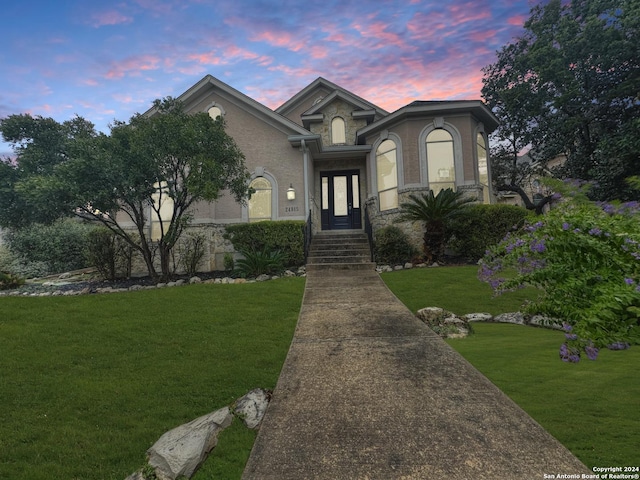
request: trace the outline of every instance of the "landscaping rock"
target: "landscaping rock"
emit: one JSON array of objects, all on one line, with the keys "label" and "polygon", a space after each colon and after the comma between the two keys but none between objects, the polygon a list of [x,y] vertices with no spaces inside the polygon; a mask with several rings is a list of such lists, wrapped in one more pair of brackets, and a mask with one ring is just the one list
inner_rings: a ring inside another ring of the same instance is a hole
[{"label": "landscaping rock", "polygon": [[260,388],[251,391],[236,401],[233,407],[233,413],[238,418],[250,429],[257,429],[259,426],[265,413],[271,398],[271,392]]},{"label": "landscaping rock", "polygon": [[403,270],[405,268],[401,265],[396,265],[398,266],[394,266],[393,269],[395,271]]},{"label": "landscaping rock", "polygon": [[235,284],[243,284],[247,283],[247,279],[243,278],[237,278],[232,282]]},{"label": "landscaping rock", "polygon": [[463,318],[468,322],[487,322],[492,320],[494,316],[488,313],[471,313],[470,314],[466,314]]},{"label": "landscaping rock", "polygon": [[265,274],[262,274],[257,277],[256,276],[256,281],[261,282],[270,280],[271,278],[270,276]]},{"label": "landscaping rock", "polygon": [[427,307],[417,311],[416,316],[432,329],[436,333],[443,338],[464,338],[472,331],[471,327],[467,320],[459,317],[439,307]]},{"label": "landscaping rock", "polygon": [[231,424],[233,418],[229,408],[225,407],[216,411],[175,428],[163,434],[160,438],[147,452],[149,464],[168,479],[173,480],[182,475],[188,478],[192,476],[206,459],[209,453],[217,444],[219,432]]},{"label": "landscaping rock", "polygon": [[295,277],[296,275],[297,274],[290,270],[286,270],[284,273],[284,276],[287,277]]},{"label": "landscaping rock", "polygon": [[197,276],[194,276],[189,279],[189,284],[198,284],[202,283],[202,279],[201,278]]},{"label": "landscaping rock", "polygon": [[415,266],[412,263],[408,262],[404,264],[404,269],[411,269]]},{"label": "landscaping rock", "polygon": [[524,315],[520,312],[512,312],[510,313],[505,313],[497,315],[493,319],[494,322],[503,323],[509,323],[522,325],[526,324]]},{"label": "landscaping rock", "polygon": [[437,307],[426,307],[417,311],[416,315],[419,319],[428,324],[442,317],[444,313],[444,309]]}]

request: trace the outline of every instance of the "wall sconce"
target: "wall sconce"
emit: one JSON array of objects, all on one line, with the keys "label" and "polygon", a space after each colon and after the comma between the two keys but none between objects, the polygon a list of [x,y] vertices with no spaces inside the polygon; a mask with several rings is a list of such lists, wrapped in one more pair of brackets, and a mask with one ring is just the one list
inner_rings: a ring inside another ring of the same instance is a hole
[{"label": "wall sconce", "polygon": [[296,199],[296,194],[295,190],[292,185],[291,183],[290,186],[287,190],[287,200],[291,201]]}]

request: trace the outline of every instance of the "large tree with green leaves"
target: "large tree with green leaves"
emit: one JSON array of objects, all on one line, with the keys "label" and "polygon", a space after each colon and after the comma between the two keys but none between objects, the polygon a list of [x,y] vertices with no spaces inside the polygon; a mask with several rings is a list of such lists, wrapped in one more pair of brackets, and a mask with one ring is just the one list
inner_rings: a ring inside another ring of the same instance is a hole
[{"label": "large tree with green leaves", "polygon": [[498,179],[497,189],[509,190],[509,179],[516,183],[520,174],[516,160],[522,149],[530,148],[529,153],[540,166],[557,155],[564,154],[567,158],[560,175],[597,182],[591,194],[602,199],[633,199],[638,195],[624,183],[625,178],[640,173],[639,145],[640,127],[640,3],[635,0],[573,0],[569,3],[551,0],[533,8],[529,19],[525,22],[523,34],[497,52],[497,61],[484,69],[482,96],[502,122],[494,136],[503,149],[501,157],[512,168],[510,173]]},{"label": "large tree with green leaves", "polygon": [[[135,114],[128,123],[116,121],[111,128],[111,135],[97,134],[91,124],[79,118],[60,124],[50,119],[25,115],[13,116],[0,120],[0,130],[5,140],[14,144],[16,159],[3,161],[0,184],[0,201],[11,200],[15,213],[0,220],[4,226],[18,226],[35,219],[46,222],[65,215],[76,215],[104,225],[138,251],[144,260],[151,277],[167,279],[171,273],[171,252],[191,219],[193,203],[200,201],[215,201],[225,190],[241,202],[248,193],[247,183],[249,175],[245,167],[243,155],[231,137],[225,133],[223,119],[214,120],[206,113],[187,114],[180,103],[170,98],[155,101],[153,110],[147,114]],[[151,220],[156,222],[155,235],[151,237]],[[39,132],[49,132],[41,139]],[[155,262],[159,257],[160,273]],[[49,143],[59,149],[49,149]],[[18,128],[21,124],[30,128]]]}]

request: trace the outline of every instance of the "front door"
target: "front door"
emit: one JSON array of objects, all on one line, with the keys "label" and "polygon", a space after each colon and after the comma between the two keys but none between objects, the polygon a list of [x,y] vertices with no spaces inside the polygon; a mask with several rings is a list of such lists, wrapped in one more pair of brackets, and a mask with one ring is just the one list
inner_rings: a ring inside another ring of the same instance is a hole
[{"label": "front door", "polygon": [[348,229],[362,229],[360,199],[359,172],[357,169],[352,171],[321,172],[321,185],[322,191],[321,210],[322,230]]}]

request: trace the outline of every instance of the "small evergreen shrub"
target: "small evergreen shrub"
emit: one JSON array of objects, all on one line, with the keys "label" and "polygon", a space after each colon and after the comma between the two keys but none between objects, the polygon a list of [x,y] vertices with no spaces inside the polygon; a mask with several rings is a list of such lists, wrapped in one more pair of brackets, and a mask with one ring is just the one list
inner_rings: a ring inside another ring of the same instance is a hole
[{"label": "small evergreen shrub", "polygon": [[271,252],[278,251],[283,255],[283,262],[285,266],[298,266],[304,264],[304,221],[265,221],[261,222],[230,225],[226,227],[224,238],[229,239],[237,252],[260,252],[266,249]]},{"label": "small evergreen shrub", "polygon": [[396,226],[388,226],[378,230],[375,234],[374,251],[375,260],[379,264],[402,264],[412,260],[418,253],[414,246],[410,242],[406,233]]},{"label": "small evergreen shrub", "polygon": [[[89,233],[95,226],[73,219],[62,219],[50,225],[35,224],[19,229],[11,229],[5,232],[4,237],[12,254],[20,261],[26,271],[33,270],[28,264],[36,263],[39,276],[79,269],[89,266],[85,254]],[[46,266],[44,273],[42,270],[42,266]]]},{"label": "small evergreen shrub", "polygon": [[112,281],[120,277],[129,278],[131,274],[133,252],[133,248],[126,242],[107,228],[99,227],[91,231],[88,236],[87,247],[86,253],[89,264],[95,267],[103,278]]},{"label": "small evergreen shrub", "polygon": [[24,284],[25,280],[17,275],[6,272],[0,272],[0,290],[5,290],[17,288]]},{"label": "small evergreen shrub", "polygon": [[205,254],[206,238],[202,233],[189,233],[184,236],[179,245],[178,249],[179,257],[179,261],[184,270],[190,277],[197,273],[198,266]]},{"label": "small evergreen shrub", "polygon": [[531,218],[533,214],[522,207],[510,205],[493,205],[477,204],[469,206],[451,225],[452,238],[448,246],[468,261],[474,263],[484,256],[487,249],[497,244],[509,233],[522,227],[526,219]]},{"label": "small evergreen shrub", "polygon": [[266,247],[258,251],[255,250],[241,251],[243,257],[235,262],[236,269],[236,273],[243,277],[256,277],[263,274],[271,274],[280,273],[284,268],[285,255],[278,251],[270,251]]},{"label": "small evergreen shrub", "polygon": [[232,253],[225,253],[224,255],[223,262],[225,271],[230,271],[234,270],[235,266],[235,261]]}]

